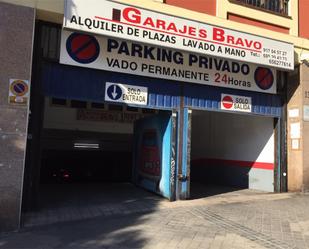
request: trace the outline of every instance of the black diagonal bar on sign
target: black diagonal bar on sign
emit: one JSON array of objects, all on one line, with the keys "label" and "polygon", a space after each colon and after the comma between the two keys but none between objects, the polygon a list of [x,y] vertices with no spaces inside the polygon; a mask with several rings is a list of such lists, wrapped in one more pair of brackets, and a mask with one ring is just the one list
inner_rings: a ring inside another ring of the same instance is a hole
[{"label": "black diagonal bar on sign", "polygon": [[72,51],[73,53],[77,55],[89,46],[90,46],[93,40],[93,39],[92,37],[88,37],[91,39],[79,47],[76,51]]}]

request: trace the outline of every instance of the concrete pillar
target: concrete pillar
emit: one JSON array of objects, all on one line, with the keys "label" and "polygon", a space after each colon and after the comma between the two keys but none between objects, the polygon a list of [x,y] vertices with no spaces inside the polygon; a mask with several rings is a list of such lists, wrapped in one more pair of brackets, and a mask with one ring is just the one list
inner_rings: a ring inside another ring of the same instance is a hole
[{"label": "concrete pillar", "polygon": [[[295,132],[295,124],[299,123],[301,130],[302,122],[301,118],[302,112],[301,108],[302,106],[302,85],[300,82],[300,78],[299,67],[289,74],[287,85],[287,99],[288,103],[287,108],[287,140],[288,156],[287,161],[288,187],[288,191],[301,191],[303,187],[303,152],[302,139],[298,138],[292,139],[293,128]],[[295,144],[297,140],[299,144],[298,149],[294,143],[294,148],[292,145],[293,141]],[[298,115],[291,115],[293,112],[297,114],[298,111]]]},{"label": "concrete pillar", "polygon": [[[287,121],[288,127],[288,191],[309,191],[309,65],[307,61],[299,65],[299,70],[293,72],[290,76],[288,82],[288,123]],[[300,132],[300,137],[295,139],[292,129],[293,124],[299,124]],[[291,115],[296,109],[299,113],[298,117]]]},{"label": "concrete pillar", "polygon": [[9,83],[9,79],[21,79],[30,80],[31,75],[32,55],[33,40],[34,34],[35,11],[33,8],[23,7],[4,3],[0,3],[0,46],[1,50],[0,55],[0,149],[0,232],[18,230],[20,222],[21,205],[23,178],[25,159],[26,142],[28,115],[28,105],[14,105],[8,103]]},{"label": "concrete pillar", "polygon": [[309,66],[307,62],[302,64],[301,63],[300,72],[300,80],[302,88],[301,87],[302,93],[302,99],[303,105],[301,109],[302,109],[302,129],[303,151],[303,191],[309,191]]}]

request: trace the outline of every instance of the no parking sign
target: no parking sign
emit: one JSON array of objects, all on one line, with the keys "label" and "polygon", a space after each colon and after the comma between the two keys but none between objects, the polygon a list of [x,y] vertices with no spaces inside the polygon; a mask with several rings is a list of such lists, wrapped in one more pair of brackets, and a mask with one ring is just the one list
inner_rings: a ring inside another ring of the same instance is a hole
[{"label": "no parking sign", "polygon": [[68,38],[66,42],[66,48],[68,53],[71,57],[74,60],[79,63],[86,64],[88,64],[96,60],[99,55],[100,51],[99,43],[95,37],[90,35],[77,33],[72,33]]},{"label": "no parking sign", "polygon": [[16,79],[10,79],[9,84],[9,103],[12,104],[18,104],[27,105],[29,97],[29,82],[28,80]]}]

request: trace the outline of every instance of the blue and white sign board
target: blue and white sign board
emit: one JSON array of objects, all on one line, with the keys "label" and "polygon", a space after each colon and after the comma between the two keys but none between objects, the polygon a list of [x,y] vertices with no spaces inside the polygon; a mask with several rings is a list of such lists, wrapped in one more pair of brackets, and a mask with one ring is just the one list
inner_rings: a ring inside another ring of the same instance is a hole
[{"label": "blue and white sign board", "polygon": [[144,76],[191,83],[195,83],[228,88],[267,93],[276,94],[276,70],[272,68],[264,67],[249,63],[229,60],[222,58],[180,51],[133,42],[100,36],[95,36],[66,31],[62,31],[61,44],[60,63],[77,66]]},{"label": "blue and white sign board", "polygon": [[107,82],[106,84],[105,91],[105,99],[106,101],[138,105],[147,105],[148,95],[148,89],[147,87],[143,87],[116,83]]}]

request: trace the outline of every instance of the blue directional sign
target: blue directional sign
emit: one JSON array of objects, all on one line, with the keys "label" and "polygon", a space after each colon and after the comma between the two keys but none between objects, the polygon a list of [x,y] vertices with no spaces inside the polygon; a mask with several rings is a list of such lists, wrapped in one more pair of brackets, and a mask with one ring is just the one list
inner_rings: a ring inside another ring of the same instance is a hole
[{"label": "blue directional sign", "polygon": [[122,95],[122,91],[121,87],[115,84],[111,84],[113,85],[108,86],[107,90],[107,94],[110,99],[112,100],[116,100],[120,99]]},{"label": "blue directional sign", "polygon": [[147,105],[148,97],[148,89],[147,87],[131,85],[121,84],[123,83],[118,83],[106,82],[105,87],[105,95],[104,99],[107,101],[113,102],[130,104],[139,105]]}]

